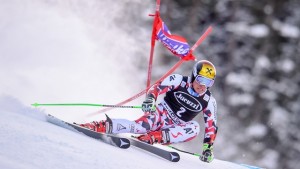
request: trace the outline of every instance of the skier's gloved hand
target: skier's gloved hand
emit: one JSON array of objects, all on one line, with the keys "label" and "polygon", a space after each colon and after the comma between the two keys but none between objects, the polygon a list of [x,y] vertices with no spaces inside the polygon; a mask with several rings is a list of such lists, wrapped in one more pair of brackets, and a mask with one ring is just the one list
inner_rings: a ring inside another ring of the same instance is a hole
[{"label": "skier's gloved hand", "polygon": [[201,156],[199,157],[200,159],[201,160],[205,162],[209,162],[208,163],[212,162],[213,158],[214,160],[213,150],[213,146],[207,143],[204,143],[203,146],[203,151]]},{"label": "skier's gloved hand", "polygon": [[142,111],[146,113],[147,112],[155,112],[156,108],[155,99],[152,97],[147,97],[146,99],[142,104]]}]

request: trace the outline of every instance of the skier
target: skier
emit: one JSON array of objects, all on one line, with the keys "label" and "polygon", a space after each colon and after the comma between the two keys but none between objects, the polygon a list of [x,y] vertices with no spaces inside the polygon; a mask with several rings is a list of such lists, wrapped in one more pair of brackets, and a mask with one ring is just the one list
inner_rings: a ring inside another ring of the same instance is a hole
[{"label": "skier", "polygon": [[[191,120],[201,112],[203,112],[205,127],[205,133],[203,143],[203,151],[200,157],[201,161],[210,162],[214,159],[213,150],[213,145],[217,132],[217,120],[216,118],[217,104],[209,89],[214,83],[216,75],[216,70],[213,64],[206,60],[201,60],[194,65],[191,76],[183,76],[178,74],[174,74],[167,77],[162,82],[151,87],[147,93],[147,96],[145,100],[142,104],[142,109],[145,114],[137,120],[133,121],[122,119],[110,119],[107,115],[107,120],[103,120],[99,122],[94,121],[90,123],[81,124],[81,126],[91,129],[97,132],[110,133],[114,134],[119,133],[128,133],[143,134],[136,138],[150,144],[157,143],[166,145],[173,143],[186,142],[191,140],[199,134],[200,128],[198,122]],[[157,97],[165,93],[163,100],[156,104]]]}]

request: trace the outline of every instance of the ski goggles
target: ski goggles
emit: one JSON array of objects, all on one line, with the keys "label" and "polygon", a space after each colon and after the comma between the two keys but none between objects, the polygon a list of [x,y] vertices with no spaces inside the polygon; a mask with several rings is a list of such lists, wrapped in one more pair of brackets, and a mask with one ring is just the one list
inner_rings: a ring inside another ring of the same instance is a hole
[{"label": "ski goggles", "polygon": [[195,79],[197,83],[201,85],[205,85],[207,87],[211,87],[213,85],[214,81],[213,79],[210,79],[200,75],[197,75]]}]

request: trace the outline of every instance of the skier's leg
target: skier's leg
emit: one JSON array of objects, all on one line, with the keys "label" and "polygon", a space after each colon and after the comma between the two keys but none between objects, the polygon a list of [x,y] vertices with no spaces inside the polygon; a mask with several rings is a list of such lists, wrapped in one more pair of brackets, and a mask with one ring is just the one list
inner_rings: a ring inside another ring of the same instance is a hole
[{"label": "skier's leg", "polygon": [[176,125],[175,124],[162,127],[157,131],[152,131],[138,137],[138,139],[144,142],[151,144],[155,143],[166,144],[185,142],[189,141],[196,137],[199,133],[200,129],[199,124],[195,121],[191,121],[184,124]]},{"label": "skier's leg", "polygon": [[155,130],[160,126],[158,126],[160,118],[158,112],[154,112],[152,113],[148,113],[144,115],[138,119],[134,121],[132,121],[125,119],[111,119],[112,127],[112,133],[130,133],[141,134],[149,132],[150,131]]},{"label": "skier's leg", "polygon": [[200,129],[198,122],[194,121],[190,121],[183,124],[175,125],[175,124],[167,126],[162,127],[162,130],[167,130],[168,136],[169,134],[170,143],[174,143],[185,142],[189,141],[196,137],[199,133]]},{"label": "skier's leg", "polygon": [[159,114],[158,112],[154,112],[152,113],[148,113],[144,115],[138,119],[134,121],[132,121],[125,119],[111,119],[107,116],[107,120],[102,120],[98,122],[94,121],[89,123],[81,124],[79,124],[83,127],[85,127],[98,132],[113,133],[113,134],[122,133],[130,133],[141,134],[146,133],[150,131],[155,130],[160,126],[157,126],[161,123],[157,122],[160,120]]}]

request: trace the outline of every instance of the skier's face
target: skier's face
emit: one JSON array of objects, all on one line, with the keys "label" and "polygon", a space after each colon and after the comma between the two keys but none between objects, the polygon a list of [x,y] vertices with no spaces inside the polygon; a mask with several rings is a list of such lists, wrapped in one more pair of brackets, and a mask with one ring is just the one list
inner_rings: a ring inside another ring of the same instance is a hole
[{"label": "skier's face", "polygon": [[200,94],[204,94],[202,93],[205,92],[207,88],[206,87],[205,85],[200,84],[195,81],[192,83],[193,88],[195,91],[196,92]]}]

